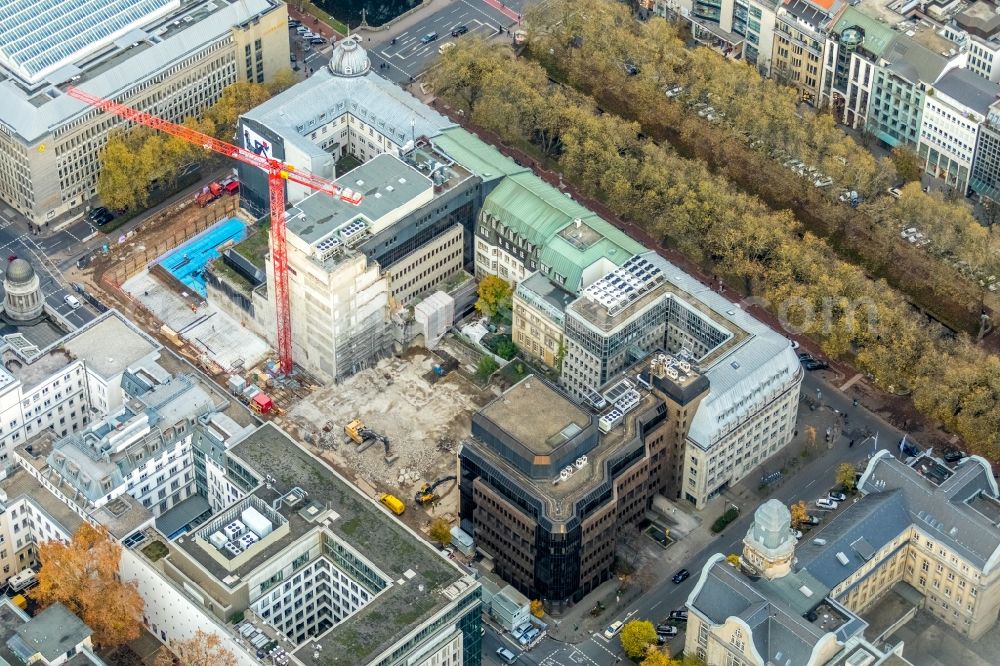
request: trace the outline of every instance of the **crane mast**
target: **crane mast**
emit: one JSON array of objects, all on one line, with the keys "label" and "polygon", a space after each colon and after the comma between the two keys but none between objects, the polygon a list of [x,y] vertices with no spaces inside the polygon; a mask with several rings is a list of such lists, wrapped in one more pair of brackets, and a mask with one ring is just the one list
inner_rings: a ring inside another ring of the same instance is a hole
[{"label": "crane mast", "polygon": [[289,376],[293,370],[291,321],[285,213],[285,180],[291,181],[337,198],[354,205],[360,204],[363,198],[361,194],[342,187],[334,182],[295,168],[281,160],[258,154],[248,149],[225,142],[183,125],[171,122],[144,111],[70,87],[67,91],[68,95],[93,107],[134,123],[141,124],[177,137],[202,148],[231,158],[265,171],[268,177],[270,205],[270,232],[277,326],[277,348],[281,373]]}]

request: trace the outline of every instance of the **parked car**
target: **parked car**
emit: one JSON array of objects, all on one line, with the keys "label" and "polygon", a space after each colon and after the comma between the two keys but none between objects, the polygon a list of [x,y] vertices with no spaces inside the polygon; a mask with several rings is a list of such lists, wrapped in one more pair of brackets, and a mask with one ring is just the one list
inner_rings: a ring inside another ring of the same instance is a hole
[{"label": "parked car", "polygon": [[847,500],[846,494],[840,491],[831,490],[828,494],[828,498],[834,501],[839,502],[843,502]]},{"label": "parked car", "polygon": [[670,622],[671,621],[687,622],[688,618],[688,610],[682,609],[678,610],[671,611],[669,618]]},{"label": "parked car", "polygon": [[814,181],[814,187],[820,188],[828,186],[832,184],[833,180],[831,177],[819,174]]},{"label": "parked car", "polygon": [[466,34],[470,29],[465,25],[461,25],[454,28],[451,33],[451,37],[457,37],[461,35]]},{"label": "parked car", "polygon": [[513,652],[506,648],[501,647],[496,650],[496,655],[503,663],[508,664],[512,664],[516,662],[517,656]]},{"label": "parked car", "polygon": [[438,34],[433,32],[423,35],[420,39],[420,44],[428,44],[438,39]]},{"label": "parked car", "polygon": [[66,294],[64,298],[65,303],[73,309],[78,309],[82,305],[80,301],[74,296],[70,294]]},{"label": "parked car", "polygon": [[326,39],[320,36],[316,35],[309,39],[309,43],[315,45],[322,45],[327,43]]},{"label": "parked car", "polygon": [[821,498],[816,500],[815,501],[815,505],[819,508],[829,510],[834,510],[838,507],[838,503],[828,498]]},{"label": "parked car", "polygon": [[439,54],[443,54],[455,47],[455,42],[448,41],[440,45],[438,49]]},{"label": "parked car", "polygon": [[812,526],[816,526],[820,524],[822,520],[818,516],[812,515],[808,515],[805,521],[803,521],[803,524]]},{"label": "parked car", "polygon": [[683,86],[674,86],[670,88],[665,92],[666,97],[671,98],[677,97],[679,95],[683,92]]},{"label": "parked car", "polygon": [[889,195],[897,199],[901,198],[901,192],[897,187],[892,187],[887,190]]},{"label": "parked car", "polygon": [[99,227],[104,225],[108,223],[113,220],[115,216],[110,211],[106,211],[105,213],[93,219],[92,222],[94,225]]},{"label": "parked car", "polygon": [[624,623],[621,621],[616,621],[607,627],[604,633],[605,638],[610,640],[620,632],[622,628]]},{"label": "parked car", "polygon": [[964,453],[956,449],[946,449],[943,455],[943,459],[949,463],[957,462],[963,458],[964,458]]},{"label": "parked car", "polygon": [[799,530],[793,530],[793,534],[794,534],[796,541],[801,540],[803,533]]},{"label": "parked car", "polygon": [[93,220],[106,214],[110,211],[105,207],[97,207],[90,210],[88,214],[88,219]]},{"label": "parked car", "polygon": [[814,359],[810,359],[806,360],[802,360],[802,364],[805,369],[811,371],[820,370],[829,368],[829,364],[825,361]]},{"label": "parked car", "polygon": [[640,70],[634,63],[626,62],[623,65],[623,69],[625,73],[629,76],[634,76],[638,74]]},{"label": "parked car", "polygon": [[678,633],[677,627],[667,624],[660,624],[656,626],[656,634],[668,637],[675,637]]},{"label": "parked car", "polygon": [[672,579],[672,583],[679,584],[686,580],[690,576],[690,572],[685,568],[680,570],[673,575]]}]

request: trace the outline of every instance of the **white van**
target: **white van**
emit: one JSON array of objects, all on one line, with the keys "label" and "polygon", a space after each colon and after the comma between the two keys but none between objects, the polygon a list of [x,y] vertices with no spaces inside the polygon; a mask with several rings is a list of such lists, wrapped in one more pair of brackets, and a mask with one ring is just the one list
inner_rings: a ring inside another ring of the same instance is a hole
[{"label": "white van", "polygon": [[81,308],[81,302],[74,296],[68,293],[64,298],[65,303],[73,309]]}]

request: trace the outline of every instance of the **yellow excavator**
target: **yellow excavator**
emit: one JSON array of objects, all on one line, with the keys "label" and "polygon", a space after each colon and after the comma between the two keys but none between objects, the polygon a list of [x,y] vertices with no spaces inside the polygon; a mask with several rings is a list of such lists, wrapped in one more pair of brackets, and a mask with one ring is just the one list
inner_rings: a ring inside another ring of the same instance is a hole
[{"label": "yellow excavator", "polygon": [[437,480],[432,483],[424,483],[416,494],[414,499],[417,504],[424,505],[438,501],[441,497],[434,492],[438,487],[447,482],[456,480],[456,476],[448,476]]},{"label": "yellow excavator", "polygon": [[354,419],[344,427],[345,434],[358,445],[358,453],[362,452],[377,441],[383,444],[384,450],[384,456],[385,460],[388,464],[392,464],[398,457],[390,452],[390,442],[389,438],[366,427],[363,421],[359,419]]}]

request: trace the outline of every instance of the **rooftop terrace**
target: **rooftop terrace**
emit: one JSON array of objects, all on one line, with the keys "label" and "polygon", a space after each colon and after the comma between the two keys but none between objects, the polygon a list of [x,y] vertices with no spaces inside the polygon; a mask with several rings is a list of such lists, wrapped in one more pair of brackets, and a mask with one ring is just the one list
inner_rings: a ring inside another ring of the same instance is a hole
[{"label": "rooftop terrace", "polygon": [[510,389],[484,407],[480,413],[516,439],[537,456],[546,456],[590,424],[591,417],[565,397],[543,382],[526,379]]}]

